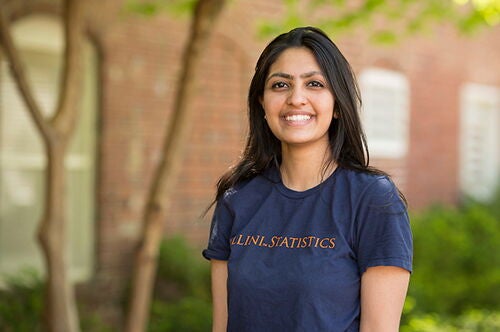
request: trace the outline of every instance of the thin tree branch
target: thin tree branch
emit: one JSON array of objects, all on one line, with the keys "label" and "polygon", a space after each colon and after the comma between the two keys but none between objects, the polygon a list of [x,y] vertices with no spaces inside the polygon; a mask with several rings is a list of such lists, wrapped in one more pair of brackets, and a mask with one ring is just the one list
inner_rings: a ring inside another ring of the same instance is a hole
[{"label": "thin tree branch", "polygon": [[189,126],[179,125],[186,122],[185,120],[189,115],[188,102],[193,93],[196,88],[193,78],[198,70],[197,65],[201,59],[201,54],[205,48],[210,34],[213,27],[213,22],[224,6],[226,0],[200,0],[196,7],[190,37],[191,41],[185,50],[182,67],[183,68],[179,82],[186,82],[180,85],[176,95],[173,114],[166,132],[166,136],[163,148],[164,154],[157,171],[156,177],[159,181],[154,181],[154,188],[149,199],[149,203],[153,205],[164,202],[169,191],[170,181],[165,181],[164,178],[175,179],[170,174],[171,169],[176,170],[181,162],[178,157],[178,151],[182,149]]},{"label": "thin tree branch", "polygon": [[83,45],[82,27],[83,21],[83,0],[65,0],[64,4],[65,8],[64,13],[64,26],[65,48],[64,61],[62,70],[63,76],[60,83],[60,94],[56,111],[53,121],[54,126],[58,132],[66,136],[73,131],[80,108],[75,102],[80,100],[83,73],[81,68]]},{"label": "thin tree branch", "polygon": [[21,61],[20,55],[16,48],[12,38],[9,20],[6,15],[4,10],[0,10],[0,41],[5,53],[11,73],[13,76],[17,87],[27,108],[42,136],[46,140],[49,138],[50,130],[49,126],[42,113],[41,110],[34,97],[33,91],[27,79],[27,76]]},{"label": "thin tree branch", "polygon": [[195,78],[202,52],[208,42],[215,21],[225,4],[226,0],[198,0],[194,11],[188,43],[184,52],[182,67],[172,117],[166,129],[162,154],[162,158],[157,166],[144,210],[141,240],[136,255],[135,267],[132,284],[131,299],[126,327],[126,332],[137,332],[145,330],[149,313],[152,291],[157,265],[158,250],[163,233],[164,216],[166,199],[171,192],[183,156],[182,152],[186,145],[186,137],[190,127],[190,121],[193,111],[189,105],[190,96],[195,95]]}]

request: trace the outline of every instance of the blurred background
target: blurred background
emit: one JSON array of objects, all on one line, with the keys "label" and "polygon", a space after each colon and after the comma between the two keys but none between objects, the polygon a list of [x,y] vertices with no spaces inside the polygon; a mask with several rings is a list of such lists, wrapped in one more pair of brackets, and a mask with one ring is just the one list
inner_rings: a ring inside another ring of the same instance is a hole
[{"label": "blurred background", "polygon": [[[203,214],[213,200],[217,178],[239,158],[247,133],[246,94],[258,55],[273,36],[299,25],[316,25],[327,31],[351,64],[357,76],[363,99],[362,116],[368,139],[371,163],[389,173],[409,201],[415,245],[415,267],[402,321],[402,331],[500,331],[500,195],[500,1],[435,0],[375,1],[211,0],[133,1],[111,0],[1,0],[2,33],[0,55],[0,331],[210,331],[209,265],[199,254],[207,242],[211,213]],[[149,240],[146,228],[163,240],[148,258],[158,262],[152,289],[152,303],[146,305],[146,321],[132,328],[129,321],[136,309],[130,305],[141,260],[133,259]],[[66,226],[59,229],[61,246],[50,260],[39,244],[40,224],[59,225],[61,219]],[[53,180],[57,171],[47,162],[60,145],[65,145],[61,183]],[[69,39],[80,58],[66,54],[65,26],[71,33]],[[154,210],[158,201],[160,214],[155,229],[144,211]],[[73,323],[59,329],[51,317],[68,315]],[[173,147],[164,144],[166,134],[180,130]],[[57,306],[58,289],[49,282],[67,289],[62,306]],[[61,262],[61,270],[48,270],[48,262]],[[60,208],[63,213],[57,218],[46,212]],[[158,176],[164,158],[170,166],[163,166],[165,178]],[[68,273],[63,279],[57,279],[58,271]],[[197,28],[205,34],[192,34]],[[176,119],[176,113],[188,114]]]}]

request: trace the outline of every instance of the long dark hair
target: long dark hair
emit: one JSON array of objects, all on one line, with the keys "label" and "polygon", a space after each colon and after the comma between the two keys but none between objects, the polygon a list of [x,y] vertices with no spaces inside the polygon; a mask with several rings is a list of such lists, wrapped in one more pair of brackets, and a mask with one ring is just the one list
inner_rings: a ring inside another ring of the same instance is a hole
[{"label": "long dark hair", "polygon": [[220,178],[217,184],[216,201],[230,188],[240,182],[258,175],[272,165],[281,163],[281,143],[271,131],[264,118],[264,110],[260,101],[263,95],[265,83],[270,67],[285,50],[294,47],[306,47],[312,52],[322,71],[334,96],[334,113],[337,118],[332,120],[329,129],[329,144],[331,151],[331,160],[327,160],[325,168],[334,161],[339,167],[377,174],[387,175],[378,169],[369,166],[369,155],[366,142],[366,138],[362,128],[359,113],[361,102],[360,92],[352,69],[348,62],[337,47],[323,31],[314,27],[300,27],[280,35],[270,42],[259,57],[249,90],[248,103],[249,131],[245,148],[240,161]]}]

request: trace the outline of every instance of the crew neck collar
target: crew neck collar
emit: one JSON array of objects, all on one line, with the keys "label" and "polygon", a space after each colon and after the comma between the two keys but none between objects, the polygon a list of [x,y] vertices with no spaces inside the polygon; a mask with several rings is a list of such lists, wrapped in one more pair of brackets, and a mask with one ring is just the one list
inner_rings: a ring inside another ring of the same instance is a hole
[{"label": "crew neck collar", "polygon": [[291,189],[285,186],[282,180],[280,170],[274,165],[269,171],[269,177],[274,184],[277,190],[282,194],[290,198],[303,198],[313,194],[317,192],[324,186],[329,182],[333,181],[337,173],[339,172],[340,166],[337,166],[333,172],[328,177],[324,179],[324,181],[315,186],[310,188],[303,191],[299,191]]}]

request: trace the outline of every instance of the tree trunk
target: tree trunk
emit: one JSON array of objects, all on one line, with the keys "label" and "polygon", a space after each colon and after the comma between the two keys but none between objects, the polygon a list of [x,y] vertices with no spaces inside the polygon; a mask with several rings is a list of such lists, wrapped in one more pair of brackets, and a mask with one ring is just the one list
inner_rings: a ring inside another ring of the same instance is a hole
[{"label": "tree trunk", "polygon": [[79,331],[78,317],[75,302],[74,292],[69,280],[67,271],[66,228],[65,208],[64,203],[66,178],[65,180],[64,156],[67,144],[61,139],[55,139],[48,145],[48,161],[46,179],[46,200],[45,213],[38,231],[39,239],[45,259],[47,271],[47,279],[44,303],[44,325],[47,331],[55,332],[72,331]]},{"label": "tree trunk", "polygon": [[66,183],[64,161],[66,150],[74,130],[79,111],[78,105],[81,93],[82,75],[82,10],[82,0],[64,0],[64,14],[65,48],[63,75],[61,82],[58,104],[54,117],[50,119],[45,119],[35,99],[11,36],[8,18],[0,10],[0,39],[10,66],[13,77],[24,102],[42,137],[47,158],[44,213],[38,229],[38,236],[45,261],[47,276],[44,303],[44,330],[52,332],[72,332],[79,331],[78,317],[73,289],[68,276],[66,229],[65,191]]},{"label": "tree trunk", "polygon": [[165,206],[167,197],[171,193],[179,168],[190,127],[193,110],[189,106],[189,102],[196,93],[194,75],[200,62],[202,53],[207,44],[217,18],[225,4],[225,0],[198,0],[195,6],[188,42],[184,51],[182,68],[176,96],[173,114],[165,133],[162,157],[154,175],[143,217],[143,226],[140,243],[136,252],[129,309],[126,325],[126,332],[134,332],[145,331],[148,319],[153,288],[157,265],[157,259],[160,243],[163,236],[163,225],[166,207]]}]

